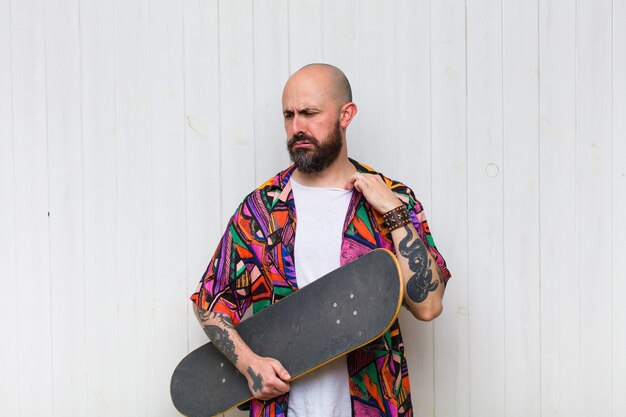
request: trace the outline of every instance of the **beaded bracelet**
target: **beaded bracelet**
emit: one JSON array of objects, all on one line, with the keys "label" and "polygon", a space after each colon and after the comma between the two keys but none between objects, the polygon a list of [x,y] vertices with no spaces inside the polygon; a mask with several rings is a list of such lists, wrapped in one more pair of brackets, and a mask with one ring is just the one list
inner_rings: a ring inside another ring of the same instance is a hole
[{"label": "beaded bracelet", "polygon": [[408,210],[403,204],[383,214],[384,224],[387,229],[390,232],[411,222]]}]

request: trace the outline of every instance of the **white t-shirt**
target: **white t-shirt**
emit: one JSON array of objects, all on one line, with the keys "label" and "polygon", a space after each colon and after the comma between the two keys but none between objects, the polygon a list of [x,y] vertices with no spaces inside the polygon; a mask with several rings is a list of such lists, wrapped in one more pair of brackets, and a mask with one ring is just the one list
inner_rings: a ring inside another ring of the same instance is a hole
[{"label": "white t-shirt", "polygon": [[[299,289],[340,266],[340,258],[343,227],[352,192],[344,189],[304,186],[291,179],[296,209],[297,222],[294,249],[296,277]],[[349,379],[346,360],[344,356],[292,382],[289,396],[288,409],[288,417],[318,417],[322,416],[351,417],[351,406],[349,390]]]}]

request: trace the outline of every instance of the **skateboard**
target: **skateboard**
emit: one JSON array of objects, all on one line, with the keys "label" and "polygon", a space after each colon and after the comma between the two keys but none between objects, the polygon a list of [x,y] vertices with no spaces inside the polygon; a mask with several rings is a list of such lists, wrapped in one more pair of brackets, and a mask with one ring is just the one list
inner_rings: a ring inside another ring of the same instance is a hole
[{"label": "skateboard", "polygon": [[[278,359],[291,375],[293,380],[373,341],[383,335],[396,319],[402,302],[402,283],[398,262],[392,253],[384,249],[377,249],[344,266],[333,271],[236,325],[237,332],[257,355]],[[209,417],[219,414],[244,403],[252,398],[246,379],[216,347],[208,343],[186,355],[176,368],[171,379],[170,391],[173,403],[180,413],[189,417]]]}]

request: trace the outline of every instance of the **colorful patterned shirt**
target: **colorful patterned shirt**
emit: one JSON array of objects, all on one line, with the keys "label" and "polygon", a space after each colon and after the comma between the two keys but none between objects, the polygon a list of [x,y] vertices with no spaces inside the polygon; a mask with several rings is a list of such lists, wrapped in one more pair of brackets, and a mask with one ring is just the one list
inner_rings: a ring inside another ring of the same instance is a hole
[{"label": "colorful patterned shirt", "polygon": [[[239,322],[251,304],[255,313],[297,290],[296,272],[294,266],[294,247],[296,227],[296,208],[289,179],[296,167],[292,166],[266,182],[246,197],[231,219],[207,269],[191,299],[202,309],[230,314],[235,325]],[[381,338],[347,355],[353,417],[386,416],[412,416],[408,372],[398,320]],[[377,248],[394,249],[390,234],[382,226],[382,216],[370,206],[362,194],[354,190],[344,224],[340,258],[342,266]],[[443,258],[435,247],[422,207],[409,188],[402,184],[383,177],[386,183],[409,210],[411,219],[418,233],[437,263],[446,282],[450,275]],[[269,401],[251,400],[250,415],[254,417],[279,417],[286,416],[288,393]],[[351,160],[359,172],[378,174],[370,168]]]}]

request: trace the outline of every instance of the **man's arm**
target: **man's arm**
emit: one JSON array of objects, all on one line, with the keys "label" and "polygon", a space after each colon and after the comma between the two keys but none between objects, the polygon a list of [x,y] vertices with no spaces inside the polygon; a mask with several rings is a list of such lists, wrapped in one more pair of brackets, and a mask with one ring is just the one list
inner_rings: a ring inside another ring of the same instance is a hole
[{"label": "man's arm", "polygon": [[401,268],[404,284],[404,303],[415,317],[424,321],[430,321],[439,316],[443,308],[442,301],[445,285],[443,276],[432,256],[411,222],[391,232],[398,260]]},{"label": "man's arm", "polygon": [[203,310],[194,303],[194,312],[203,329],[211,341],[233,364],[247,379],[249,388],[254,397],[260,400],[268,400],[288,392],[290,388],[289,381],[290,375],[280,362],[271,358],[264,358],[255,354],[241,338],[237,332],[229,315],[224,313],[211,312]]},{"label": "man's arm", "polygon": [[[420,320],[429,321],[440,315],[443,307],[442,302],[444,290],[444,280],[435,260],[420,237],[413,224],[409,223],[391,232],[404,283],[404,302],[413,315]],[[353,187],[363,194],[372,207],[380,213],[383,214],[403,204],[393,193],[379,175],[355,173],[350,180],[348,187]]]}]

